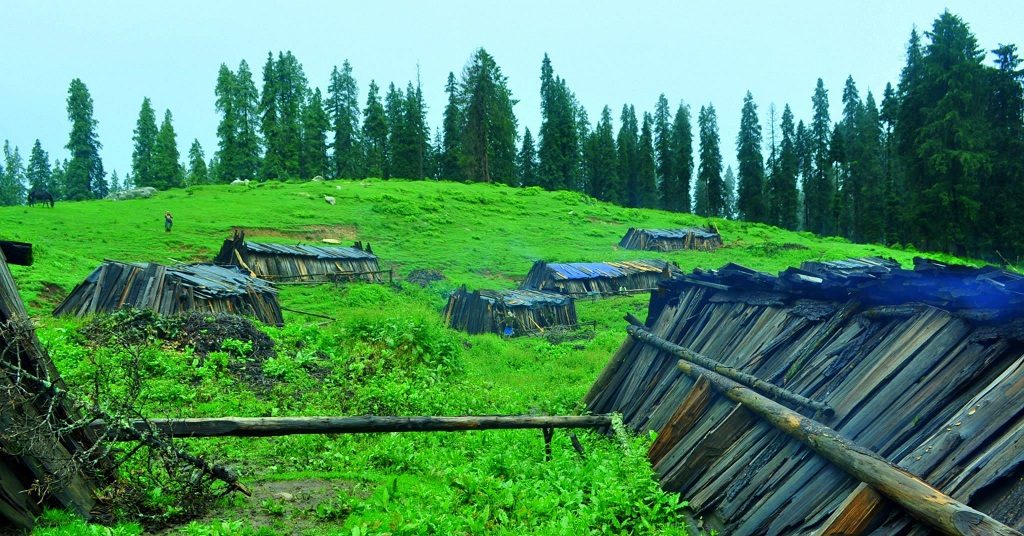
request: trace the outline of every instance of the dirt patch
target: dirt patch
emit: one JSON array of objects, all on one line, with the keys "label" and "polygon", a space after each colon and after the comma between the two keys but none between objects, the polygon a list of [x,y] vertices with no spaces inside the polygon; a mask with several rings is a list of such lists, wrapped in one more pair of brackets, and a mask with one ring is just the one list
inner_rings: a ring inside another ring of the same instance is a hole
[{"label": "dirt patch", "polygon": [[276,237],[317,241],[327,238],[341,240],[354,240],[357,235],[357,228],[352,225],[325,225],[309,225],[294,229],[281,229],[256,227],[246,228],[239,228],[245,232],[247,238],[264,237]]},{"label": "dirt patch", "polygon": [[35,298],[28,304],[32,307],[40,309],[52,308],[63,300],[67,293],[62,287],[54,283],[48,282],[41,282],[41,287]]},{"label": "dirt patch", "polygon": [[446,280],[446,276],[438,270],[428,269],[416,269],[411,272],[405,280],[411,283],[416,284],[424,288],[430,285],[432,282]]},{"label": "dirt patch", "polygon": [[[335,527],[350,514],[351,497],[366,498],[371,491],[359,489],[353,482],[342,480],[305,479],[301,480],[265,481],[248,484],[252,495],[229,507],[215,509],[196,521],[201,525],[222,520],[240,520],[253,529],[270,528],[276,534],[298,535],[306,533],[319,525],[328,524]],[[163,535],[177,534],[181,526],[167,528],[152,534]]]}]

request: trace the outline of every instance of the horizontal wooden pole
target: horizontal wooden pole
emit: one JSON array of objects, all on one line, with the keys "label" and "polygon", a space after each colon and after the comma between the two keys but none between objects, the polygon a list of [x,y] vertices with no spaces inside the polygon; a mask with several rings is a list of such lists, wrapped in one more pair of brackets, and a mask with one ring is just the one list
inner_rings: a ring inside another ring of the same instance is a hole
[{"label": "horizontal wooden pole", "polygon": [[812,409],[828,417],[834,416],[834,410],[829,405],[808,398],[731,367],[726,366],[708,357],[654,335],[637,318],[627,314],[626,319],[631,325],[627,327],[627,332],[635,339],[643,343],[651,345],[672,355],[712,370],[746,386],[754,389],[773,398],[798,406]]},{"label": "horizontal wooden pole", "polygon": [[[137,430],[144,431],[153,427],[158,431],[174,437],[263,437],[308,434],[355,434],[360,433],[464,431],[501,429],[586,428],[603,428],[611,425],[610,415],[567,416],[486,415],[445,417],[423,416],[387,416],[243,418],[239,417],[135,420],[129,424]],[[91,425],[102,430],[105,426],[104,421],[96,421]],[[132,438],[117,436],[116,440],[127,440]]]},{"label": "horizontal wooden pole", "polygon": [[913,474],[897,466],[874,452],[864,448],[841,436],[839,432],[812,419],[806,417],[722,375],[685,360],[679,360],[678,367],[682,372],[695,379],[705,377],[717,391],[758,415],[777,429],[796,439],[847,473],[874,488],[903,507],[914,517],[947,535],[960,536],[1022,536],[1020,532],[950,497]]}]

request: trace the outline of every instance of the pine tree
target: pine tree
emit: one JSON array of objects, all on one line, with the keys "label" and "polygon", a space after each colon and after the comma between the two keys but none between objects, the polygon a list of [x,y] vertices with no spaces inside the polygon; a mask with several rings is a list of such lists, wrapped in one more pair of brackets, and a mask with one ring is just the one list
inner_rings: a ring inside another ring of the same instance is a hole
[{"label": "pine tree", "polygon": [[578,167],[578,135],[575,115],[576,107],[575,98],[562,78],[554,76],[549,57],[546,53],[542,62],[541,77],[541,110],[542,120],[539,136],[539,178],[541,186],[549,190],[568,189],[576,182]]},{"label": "pine tree", "polygon": [[301,166],[300,177],[306,179],[311,179],[317,176],[323,177],[329,175],[329,160],[327,150],[327,132],[330,127],[330,123],[319,88],[316,88],[309,100],[304,106],[302,114],[302,127]]},{"label": "pine tree", "polygon": [[0,205],[8,206],[24,204],[25,199],[25,188],[24,183],[25,177],[25,172],[21,156],[17,147],[12,148],[6,139],[3,146],[4,160],[4,169],[0,176]]},{"label": "pine tree", "polygon": [[623,189],[619,179],[617,153],[614,135],[610,108],[606,105],[602,110],[601,117],[596,126],[593,133],[587,138],[585,162],[586,166],[585,175],[586,193],[595,198],[613,203],[622,204],[625,198]]},{"label": "pine tree", "polygon": [[575,159],[576,165],[572,181],[569,185],[569,189],[580,192],[586,192],[586,182],[585,145],[591,136],[589,116],[583,106],[577,103],[574,114],[576,121],[576,137],[577,141],[576,146],[577,150]]},{"label": "pine tree", "polygon": [[52,173],[48,153],[42,149],[40,141],[36,139],[30,154],[29,161],[25,173],[25,177],[28,184],[29,191],[35,190],[48,192],[55,196],[55,190],[52,177]]},{"label": "pine tree", "polygon": [[461,113],[462,109],[461,97],[454,73],[449,72],[445,90],[448,95],[448,101],[443,113],[442,140],[439,157],[439,178],[451,180],[461,180],[463,176],[460,164],[461,156],[461,131],[463,120]]},{"label": "pine tree", "polygon": [[682,212],[690,212],[692,207],[690,190],[693,183],[693,173],[694,169],[693,156],[693,140],[690,111],[689,107],[681,102],[674,117],[670,142],[670,149],[672,156],[674,178],[672,179],[673,193],[669,203],[665,205],[667,209]]},{"label": "pine tree", "polygon": [[781,141],[779,146],[777,163],[771,176],[771,183],[769,187],[771,203],[769,218],[770,223],[788,229],[796,229],[798,225],[798,203],[797,180],[799,172],[799,158],[797,148],[797,136],[793,121],[794,117],[788,103],[784,108],[781,119]]},{"label": "pine tree", "polygon": [[858,124],[852,146],[851,177],[855,190],[850,197],[853,208],[853,220],[852,239],[859,242],[880,242],[884,240],[885,232],[885,179],[883,167],[883,136],[878,108],[871,92],[868,91],[858,118]]},{"label": "pine tree", "polygon": [[387,119],[388,131],[384,153],[385,157],[382,177],[386,179],[394,176],[394,167],[405,167],[403,162],[396,162],[396,155],[394,149],[399,132],[404,128],[403,102],[404,96],[401,90],[397,89],[395,85],[391,83],[385,96],[384,103],[385,115]]},{"label": "pine tree", "polygon": [[281,146],[282,146],[278,92],[278,86],[280,82],[280,77],[277,72],[278,66],[272,53],[269,52],[262,71],[263,83],[259,109],[260,115],[260,128],[265,150],[260,169],[260,175],[263,180],[274,179],[281,179],[285,177]]},{"label": "pine tree", "polygon": [[388,125],[384,107],[380,101],[379,94],[379,88],[375,82],[371,80],[368,91],[366,107],[363,114],[365,119],[362,128],[362,136],[365,146],[365,170],[367,177],[384,177],[384,170],[387,145]]},{"label": "pine tree", "polygon": [[880,117],[883,124],[883,154],[884,216],[883,239],[885,244],[892,244],[901,242],[901,233],[905,192],[902,187],[901,172],[897,161],[894,128],[898,112],[899,103],[894,89],[891,84],[887,84],[884,91]]},{"label": "pine tree", "polygon": [[757,108],[749,91],[747,91],[741,112],[740,127],[736,143],[737,150],[738,172],[737,211],[740,219],[748,221],[761,222],[766,221],[765,213],[764,186],[765,181],[764,164],[761,147],[763,141],[761,128],[758,121]]},{"label": "pine tree", "polygon": [[465,124],[462,130],[461,158],[466,177],[485,182],[514,183],[517,127],[512,108],[515,103],[507,86],[507,80],[491,55],[481,48],[474,53],[463,73],[459,92],[463,97],[464,108],[461,114]]},{"label": "pine tree", "polygon": [[120,179],[118,175],[117,170],[112,170],[110,177],[110,181],[109,189],[111,193],[116,193],[120,192],[124,189],[121,183]]},{"label": "pine tree", "polygon": [[172,123],[172,113],[166,109],[163,121],[158,132],[152,155],[153,169],[153,184],[148,185],[160,189],[178,188],[184,186],[184,176],[180,161],[180,154],[177,147],[176,136]]},{"label": "pine tree", "polygon": [[658,204],[656,169],[654,142],[651,114],[645,112],[643,118],[639,139],[637,169],[637,185],[638,189],[637,196],[638,206],[646,208],[655,208]]},{"label": "pine tree", "polygon": [[391,176],[414,179],[421,179],[425,177],[425,160],[428,150],[429,129],[426,124],[426,111],[421,89],[410,82],[404,93],[400,91],[389,91],[388,105],[385,107],[391,132],[389,141],[390,171]]},{"label": "pine tree", "polygon": [[723,178],[724,203],[722,217],[730,219],[736,219],[738,214],[737,203],[737,180],[731,166],[727,166]]},{"label": "pine tree", "polygon": [[842,97],[843,107],[843,118],[835,127],[833,138],[833,151],[834,171],[836,179],[836,203],[834,209],[836,216],[833,228],[836,234],[855,239],[857,222],[863,201],[860,196],[863,189],[860,183],[862,174],[859,169],[861,116],[864,110],[853,77],[849,75],[845,83]]},{"label": "pine tree", "polygon": [[60,200],[65,199],[65,177],[66,161],[62,161],[59,159],[55,159],[51,170],[50,193],[54,196],[55,200]]},{"label": "pine tree", "polygon": [[712,104],[701,107],[698,117],[698,124],[700,143],[700,161],[698,171],[698,180],[703,188],[704,199],[698,198],[698,214],[716,217],[725,216],[727,207],[726,200],[726,193],[722,178],[722,158],[720,150],[720,140],[717,123],[717,114]]},{"label": "pine tree", "polygon": [[674,157],[672,150],[672,119],[668,101],[664,94],[660,94],[657,102],[653,119],[654,137],[654,148],[657,172],[657,181],[661,209],[674,210],[673,202],[679,195],[679,187],[676,181],[677,177],[675,172]]},{"label": "pine tree", "polygon": [[153,167],[153,153],[158,131],[155,116],[149,97],[144,97],[137,122],[133,137],[134,147],[132,155],[132,173],[136,178],[137,183],[141,186],[155,186],[156,182]]},{"label": "pine tree", "polygon": [[336,67],[332,70],[328,92],[327,107],[332,124],[333,134],[332,148],[333,152],[332,162],[333,168],[332,176],[336,178],[359,178],[363,177],[359,134],[360,128],[360,111],[358,99],[358,85],[352,73],[352,68],[349,62],[344,60],[340,73]]},{"label": "pine tree", "polygon": [[528,127],[526,128],[523,137],[521,149],[518,155],[517,162],[517,177],[520,186],[532,186],[537,185],[537,158],[532,135]]},{"label": "pine tree", "polygon": [[195,138],[189,150],[188,156],[189,162],[186,180],[186,184],[190,186],[210,183],[209,170],[205,158],[204,152],[198,139]]},{"label": "pine tree", "polygon": [[65,197],[70,200],[80,200],[106,196],[107,187],[104,179],[105,174],[98,150],[103,147],[98,140],[96,133],[97,122],[93,117],[93,102],[86,86],[81,80],[76,78],[70,83],[67,104],[68,117],[72,125],[68,144],[66,146],[72,156],[66,167],[65,174]]},{"label": "pine tree", "polygon": [[1019,69],[1022,62],[1015,45],[1001,45],[991,52],[996,55],[996,68],[989,72],[992,96],[990,102],[988,116],[991,127],[993,161],[990,173],[986,174],[986,180],[981,189],[981,201],[984,208],[979,219],[980,226],[988,237],[987,251],[1009,258],[1015,258],[1024,253],[1024,225],[1019,217],[1007,217],[1007,215],[1018,215],[1024,212],[1024,163],[1019,156],[1024,153],[1024,72]]},{"label": "pine tree", "polygon": [[217,128],[218,148],[216,155],[216,167],[210,168],[210,173],[215,176],[217,182],[229,182],[233,180],[255,180],[260,172],[260,142],[258,132],[260,128],[259,105],[258,94],[247,63],[243,60],[239,65],[237,73],[233,73],[226,65],[222,64],[219,69],[215,91],[217,111],[222,115]]},{"label": "pine tree", "polygon": [[812,99],[813,118],[809,131],[809,152],[812,172],[806,178],[803,186],[805,209],[805,229],[820,234],[826,234],[832,231],[830,210],[835,194],[833,179],[832,159],[830,151],[832,135],[832,131],[828,107],[828,95],[822,81],[819,77]]},{"label": "pine tree", "polygon": [[623,201],[627,207],[640,207],[639,162],[639,127],[634,107],[630,105],[624,105],[620,117],[620,128],[616,140],[618,159],[618,176],[624,195]]}]

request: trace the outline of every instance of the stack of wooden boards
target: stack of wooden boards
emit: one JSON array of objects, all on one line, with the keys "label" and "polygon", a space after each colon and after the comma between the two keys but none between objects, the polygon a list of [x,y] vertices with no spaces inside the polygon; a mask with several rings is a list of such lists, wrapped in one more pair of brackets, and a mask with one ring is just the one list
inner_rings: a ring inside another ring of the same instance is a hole
[{"label": "stack of wooden boards", "polygon": [[223,265],[235,265],[247,270],[252,276],[274,281],[356,281],[381,282],[385,280],[379,267],[378,258],[371,252],[360,247],[293,245],[247,242],[243,232],[236,230],[231,238],[226,239],[214,262]]},{"label": "stack of wooden boards", "polygon": [[637,260],[594,263],[547,263],[543,261],[536,261],[520,286],[521,289],[554,292],[573,296],[592,295],[608,295],[647,292],[657,287],[658,282],[680,274],[678,267],[662,260]]},{"label": "stack of wooden boards", "polygon": [[502,291],[484,290],[469,292],[463,285],[451,295],[443,314],[446,324],[452,327],[472,334],[487,333],[503,334],[508,336],[540,332],[555,326],[575,327],[578,322],[573,298],[552,293],[527,290],[506,290]]},{"label": "stack of wooden boards", "polygon": [[249,276],[236,267],[201,264],[183,265],[170,267],[154,263],[126,263],[114,261],[106,261],[81,282],[54,311],[55,316],[69,315],[80,316],[102,312],[110,312],[123,308],[149,309],[163,315],[171,315],[191,311],[235,314],[252,316],[265,323],[276,325],[284,324],[276,290],[269,282]]},{"label": "stack of wooden boards", "polygon": [[[849,439],[913,473],[954,498],[1020,531],[1024,526],[1024,348],[1024,277],[993,268],[966,268],[917,259],[913,270],[900,269],[894,262],[873,258],[809,263],[774,276],[731,264],[715,271],[699,271],[663,283],[650,302],[647,325],[652,334],[835,409],[835,416],[818,418]],[[929,529],[798,442],[679,370],[678,356],[628,337],[586,397],[587,408],[596,413],[620,412],[630,428],[660,433],[648,455],[665,489],[680,492],[709,527],[731,535],[776,534],[925,534]]]},{"label": "stack of wooden boards", "polygon": [[674,229],[648,229],[630,228],[620,242],[619,247],[626,249],[662,251],[693,250],[710,251],[722,246],[723,242],[717,228],[710,226],[706,228],[695,227]]}]

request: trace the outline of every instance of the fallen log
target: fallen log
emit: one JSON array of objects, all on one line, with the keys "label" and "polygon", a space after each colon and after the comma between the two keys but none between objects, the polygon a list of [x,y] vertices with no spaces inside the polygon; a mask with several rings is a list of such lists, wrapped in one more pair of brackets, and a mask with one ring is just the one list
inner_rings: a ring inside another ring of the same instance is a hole
[{"label": "fallen log", "polygon": [[[569,416],[549,416],[503,415],[499,416],[465,416],[449,417],[413,416],[300,417],[248,418],[233,417],[217,418],[165,419],[136,420],[129,423],[130,428],[140,431],[154,430],[174,437],[263,437],[308,434],[352,434],[361,433],[463,431],[505,429],[603,428],[611,425],[611,417],[607,415]],[[101,430],[106,426],[102,420],[90,425]],[[119,435],[114,440],[127,440],[132,438]]]},{"label": "fallen log", "polygon": [[684,347],[672,343],[651,333],[641,322],[632,315],[627,314],[625,318],[631,325],[627,327],[627,332],[635,339],[700,366],[710,369],[741,384],[766,394],[772,398],[817,411],[828,417],[834,416],[834,409],[826,404],[815,401],[760,379],[754,376],[724,365],[710,358]]},{"label": "fallen log", "polygon": [[1024,536],[1018,531],[948,496],[913,474],[843,437],[835,430],[800,414],[718,373],[681,359],[677,365],[683,373],[695,379],[705,377],[715,389],[731,400],[741,404],[776,428],[799,441],[852,476],[867,484],[903,507],[913,516],[944,534],[955,536],[989,535],[994,536]]}]

